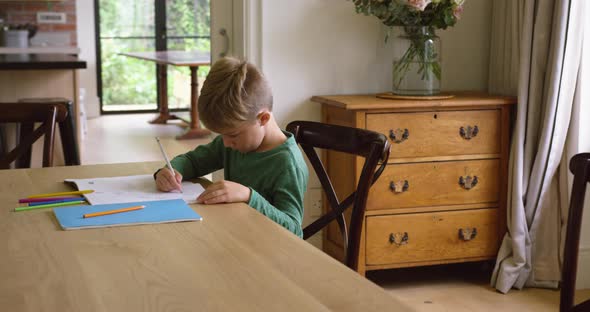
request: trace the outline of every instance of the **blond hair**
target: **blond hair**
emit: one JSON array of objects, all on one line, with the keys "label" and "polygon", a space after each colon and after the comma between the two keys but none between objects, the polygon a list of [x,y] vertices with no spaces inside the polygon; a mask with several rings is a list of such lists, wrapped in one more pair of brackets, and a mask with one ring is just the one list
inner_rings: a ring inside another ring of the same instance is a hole
[{"label": "blond hair", "polygon": [[249,62],[230,57],[226,57],[215,62],[207,76],[202,88],[198,103],[198,110],[201,120],[206,127],[213,130],[222,130],[234,128],[238,123],[246,121],[254,121],[261,110],[266,109],[272,112],[272,90],[261,72]]}]

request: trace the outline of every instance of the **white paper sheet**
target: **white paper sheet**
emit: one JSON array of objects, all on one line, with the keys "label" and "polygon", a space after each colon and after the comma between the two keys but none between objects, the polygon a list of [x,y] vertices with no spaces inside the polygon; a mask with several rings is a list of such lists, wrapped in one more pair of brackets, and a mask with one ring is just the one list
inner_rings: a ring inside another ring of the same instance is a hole
[{"label": "white paper sheet", "polygon": [[173,199],[181,199],[190,204],[196,202],[196,198],[205,190],[200,184],[184,181],[182,184],[183,192],[161,192],[157,190],[155,182],[152,175],[137,175],[135,176],[127,176],[103,178],[81,179],[67,179],[64,181],[75,183],[79,190],[94,190],[94,193],[84,194],[88,202],[93,205],[100,204],[108,204],[147,201],[151,201]]}]

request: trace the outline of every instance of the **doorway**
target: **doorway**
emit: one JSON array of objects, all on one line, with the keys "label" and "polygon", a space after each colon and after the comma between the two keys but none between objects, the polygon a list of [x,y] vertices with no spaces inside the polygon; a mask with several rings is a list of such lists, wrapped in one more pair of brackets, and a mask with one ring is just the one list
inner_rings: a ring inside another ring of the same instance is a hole
[{"label": "doorway", "polygon": [[[95,0],[97,63],[97,77],[98,95],[101,101],[101,114],[140,112],[157,112],[159,102],[156,82],[157,68],[156,64],[124,56],[119,53],[172,50],[210,52],[211,46],[211,27],[210,0],[131,0],[127,1],[111,0]],[[187,67],[168,66],[167,75],[168,105],[171,111],[185,111],[189,109],[190,99],[190,73]],[[198,79],[202,82],[209,70],[209,66],[199,66]]]}]

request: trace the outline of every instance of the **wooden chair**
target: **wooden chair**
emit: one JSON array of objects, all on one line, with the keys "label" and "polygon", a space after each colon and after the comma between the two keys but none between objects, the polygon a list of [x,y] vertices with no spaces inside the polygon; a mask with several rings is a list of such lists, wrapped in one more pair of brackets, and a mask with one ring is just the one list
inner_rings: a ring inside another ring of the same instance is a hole
[{"label": "wooden chair", "polygon": [[[369,190],[373,183],[379,178],[385,167],[389,156],[390,146],[388,139],[382,134],[367,130],[306,121],[295,121],[287,124],[287,131],[293,133],[296,140],[306,154],[320,181],[326,197],[330,210],[323,215],[317,220],[303,229],[303,238],[307,239],[329,224],[332,220],[337,220],[343,239],[343,244],[345,252],[345,264],[353,270],[357,270],[362,226]],[[355,191],[344,200],[339,201],[331,181],[319,157],[314,148],[331,150],[356,155],[366,159]],[[350,227],[347,231],[344,212],[352,204]],[[381,163],[377,170],[380,161]]]},{"label": "wooden chair", "polygon": [[570,171],[574,174],[574,178],[570,202],[567,225],[561,286],[560,303],[560,312],[579,312],[590,311],[590,300],[587,300],[577,305],[574,305],[574,299],[579,247],[581,226],[584,204],[584,199],[587,185],[590,181],[590,153],[582,153],[574,156],[570,161]]},{"label": "wooden chair", "polygon": [[[10,164],[16,161],[16,168],[23,168],[30,167],[30,162],[32,146],[41,136],[44,136],[43,157],[43,167],[48,167],[53,165],[53,151],[56,123],[64,121],[67,115],[67,111],[64,106],[56,105],[48,105],[45,103],[0,103],[0,108],[2,112],[0,115],[0,123],[17,123],[19,126],[19,139],[15,148],[5,154],[0,155],[0,169],[6,169],[10,168]],[[35,123],[41,123],[41,125],[34,129]]]}]

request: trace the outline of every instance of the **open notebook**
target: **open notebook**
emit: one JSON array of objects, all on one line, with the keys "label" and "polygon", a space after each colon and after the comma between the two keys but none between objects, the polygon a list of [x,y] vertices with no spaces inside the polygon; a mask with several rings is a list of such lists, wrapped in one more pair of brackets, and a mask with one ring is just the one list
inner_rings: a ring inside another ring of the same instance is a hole
[{"label": "open notebook", "polygon": [[[181,199],[175,199],[171,200],[167,200],[140,202],[75,206],[59,208],[54,208],[54,213],[63,230],[67,230],[91,228],[123,226],[145,224],[177,222],[202,220],[202,217],[193,210]],[[83,218],[84,214],[124,208],[139,205],[145,205],[143,209],[89,218]]]},{"label": "open notebook", "polygon": [[101,204],[120,203],[174,199],[183,199],[188,203],[195,203],[197,197],[205,190],[200,184],[187,181],[182,182],[183,192],[162,192],[157,190],[153,175],[134,175],[132,176],[125,176],[102,178],[80,179],[66,179],[65,181],[75,184],[79,190],[93,190],[95,192],[83,195],[91,205]]}]

